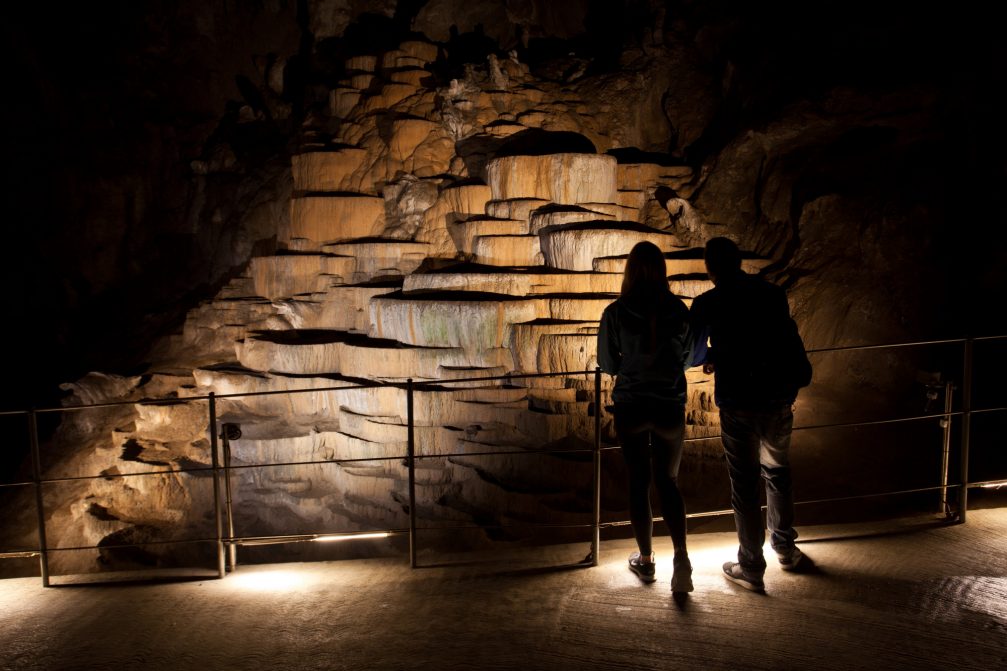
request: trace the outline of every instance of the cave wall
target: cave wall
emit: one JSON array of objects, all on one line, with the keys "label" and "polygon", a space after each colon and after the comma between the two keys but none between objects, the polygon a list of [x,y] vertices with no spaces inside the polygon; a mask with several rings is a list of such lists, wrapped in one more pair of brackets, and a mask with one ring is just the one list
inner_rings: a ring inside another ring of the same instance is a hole
[{"label": "cave wall", "polygon": [[[675,238],[668,250],[696,248],[714,233],[732,235],[787,292],[810,348],[1004,330],[997,304],[1005,282],[1003,244],[962,234],[971,221],[982,237],[1004,208],[994,195],[1004,168],[990,91],[1003,79],[1001,49],[974,16],[936,24],[928,16],[826,2],[813,14],[798,8],[737,8],[730,3],[432,2],[197,3],[138,9],[126,3],[47,21],[24,7],[5,35],[24,94],[7,113],[11,144],[24,168],[13,183],[16,227],[9,281],[24,328],[14,333],[15,375],[33,399],[52,398],[56,385],[96,369],[128,377],[93,376],[72,386],[72,401],[297,386],[298,376],[337,372],[331,362],[372,345],[317,330],[363,333],[379,340],[409,341],[413,315],[379,285],[391,275],[439,288],[437,270],[459,261],[617,273],[618,265],[591,265],[615,253],[574,226],[569,214],[523,211],[527,227],[569,226],[564,243],[478,241],[479,218],[508,219],[486,201],[543,196],[543,204],[588,205],[521,179],[523,173],[589,145],[613,161],[618,192],[592,211]],[[205,418],[144,411],[142,406],[61,428],[58,472],[205,463]],[[66,527],[86,518],[85,538],[153,538],[206,503],[207,489],[167,472],[160,493],[68,492],[91,504],[71,511]],[[818,364],[819,379],[853,379],[853,385],[816,385],[806,396],[807,417],[841,416],[849,399],[895,409],[916,403],[919,390],[903,381],[927,360],[886,360],[861,366],[839,358]],[[359,525],[401,515],[401,491],[386,485],[403,474],[360,470],[370,489],[332,518],[331,491],[318,491],[311,514],[281,512],[313,476],[295,475],[290,486],[256,482],[275,512],[255,521],[273,530],[310,519]],[[574,380],[558,391],[488,390],[469,401],[518,405],[568,418],[523,430],[523,441],[547,443],[588,427],[589,390]],[[514,475],[508,459],[487,467],[463,460],[436,477],[457,478],[452,495],[431,498],[441,516],[481,519],[496,486]],[[459,357],[453,368],[506,371],[591,363],[570,353],[560,336],[591,343],[590,326],[575,334],[565,324],[528,364],[519,346],[502,359],[496,342],[490,358]],[[300,441],[309,452],[347,447],[338,423],[304,432],[266,422],[247,437],[263,455]],[[573,302],[552,301],[541,314],[515,303],[513,322],[573,316],[589,323],[614,290],[610,283]],[[336,216],[324,192],[352,203],[346,221],[357,233],[339,241],[320,231]],[[325,308],[319,276],[353,288],[354,310]],[[320,403],[352,409],[342,426],[364,413],[384,418],[397,401],[355,403],[335,396]],[[598,190],[592,173],[560,161],[556,183]],[[320,408],[232,408],[265,417],[314,416]],[[708,400],[691,403],[694,432],[710,426]],[[398,444],[397,430],[371,428],[371,439]],[[399,240],[394,246],[363,248],[374,236]],[[506,179],[507,154],[526,161]],[[377,378],[404,378],[394,365]],[[558,484],[545,480],[528,489],[555,490]],[[458,438],[433,431],[434,444]],[[549,133],[512,141],[528,129]],[[446,348],[459,342],[407,342]],[[576,507],[575,493],[554,508]],[[477,306],[464,319],[483,320]],[[376,215],[361,225],[361,208]],[[8,404],[23,406],[23,389]]]}]

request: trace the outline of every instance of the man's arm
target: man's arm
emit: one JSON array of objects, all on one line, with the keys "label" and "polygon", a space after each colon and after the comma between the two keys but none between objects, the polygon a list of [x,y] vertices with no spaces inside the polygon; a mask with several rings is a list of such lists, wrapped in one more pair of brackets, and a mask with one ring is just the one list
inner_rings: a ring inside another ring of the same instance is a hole
[{"label": "man's arm", "polygon": [[691,356],[686,360],[686,368],[703,365],[705,370],[706,366],[711,364],[708,342],[711,329],[706,316],[705,303],[699,296],[693,303],[689,315],[689,331]]}]

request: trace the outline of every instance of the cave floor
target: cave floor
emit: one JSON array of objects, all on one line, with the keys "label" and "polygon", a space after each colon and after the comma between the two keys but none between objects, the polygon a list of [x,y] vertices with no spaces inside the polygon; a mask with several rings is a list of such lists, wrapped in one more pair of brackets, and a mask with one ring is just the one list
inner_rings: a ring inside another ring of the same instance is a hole
[{"label": "cave floor", "polygon": [[465,562],[420,556],[426,566],[412,571],[402,558],[240,566],[222,581],[204,577],[167,581],[126,581],[81,585],[61,577],[45,590],[37,577],[0,580],[0,665],[4,669],[614,669],[866,669],[1007,668],[1007,507],[971,511],[966,525],[943,525],[930,518],[800,528],[802,549],[816,562],[813,572],[792,574],[771,566],[766,575],[767,593],[753,594],[725,581],[719,567],[735,550],[733,531],[690,534],[696,591],[679,603],[669,593],[671,543],[658,540],[658,583],[643,585],[624,567],[632,540],[603,541],[600,567],[563,570],[563,565],[582,557],[588,545],[561,546],[504,556],[467,555]]}]

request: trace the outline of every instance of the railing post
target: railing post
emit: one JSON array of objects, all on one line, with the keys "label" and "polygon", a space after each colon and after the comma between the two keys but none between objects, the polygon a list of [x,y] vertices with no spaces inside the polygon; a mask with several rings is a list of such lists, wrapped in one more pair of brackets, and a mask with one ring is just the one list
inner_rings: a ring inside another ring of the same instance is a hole
[{"label": "railing post", "polygon": [[234,542],[234,528],[230,466],[231,462],[231,455],[230,440],[240,438],[240,431],[236,424],[224,423],[222,427],[221,437],[223,450],[223,468],[226,506],[225,510],[227,527],[227,559],[225,569],[233,572],[237,562],[236,552],[237,548]]},{"label": "railing post", "polygon": [[40,450],[38,435],[36,411],[33,409],[28,412],[30,445],[31,453],[33,478],[35,486],[37,514],[40,571],[43,587],[50,587],[47,541],[45,522],[44,500],[42,486]]},{"label": "railing post", "polygon": [[945,383],[944,395],[944,415],[939,422],[942,429],[942,462],[941,471],[940,506],[939,513],[951,518],[951,508],[947,493],[949,478],[951,430],[951,424],[953,405],[953,396],[954,384],[949,381]]},{"label": "railing post", "polygon": [[209,392],[209,425],[211,452],[211,458],[213,474],[213,497],[218,563],[218,577],[223,578],[226,574],[225,554],[223,541],[221,507],[220,502],[220,464],[218,454],[217,431],[216,401],[214,392]]},{"label": "railing post", "polygon": [[408,378],[407,383],[407,457],[408,479],[409,511],[409,556],[411,568],[417,568],[416,526],[415,454],[414,419],[414,397],[413,378]]},{"label": "railing post", "polygon": [[593,529],[591,553],[591,566],[598,566],[600,550],[601,497],[601,423],[602,407],[601,384],[601,367],[595,367],[595,414],[594,431],[592,493],[592,523]]},{"label": "railing post", "polygon": [[968,498],[970,435],[972,379],[973,369],[973,339],[969,337],[965,339],[964,350],[964,364],[962,390],[962,414],[960,480],[961,480],[958,505],[958,523],[966,523]]}]

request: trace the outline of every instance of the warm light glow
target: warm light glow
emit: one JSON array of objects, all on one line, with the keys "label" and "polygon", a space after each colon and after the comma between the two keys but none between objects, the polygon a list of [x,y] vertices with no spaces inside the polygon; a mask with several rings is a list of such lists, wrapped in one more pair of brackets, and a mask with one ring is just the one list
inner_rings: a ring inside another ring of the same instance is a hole
[{"label": "warm light glow", "polygon": [[312,539],[313,541],[320,542],[325,542],[340,541],[362,539],[367,539],[386,538],[391,535],[387,532],[375,532],[371,533],[349,534],[320,536]]},{"label": "warm light glow", "polygon": [[278,569],[277,570],[238,572],[231,575],[227,581],[229,585],[235,585],[239,588],[250,591],[283,591],[292,590],[302,587],[306,582],[304,572],[292,570]]},{"label": "warm light glow", "polygon": [[999,489],[1007,485],[1007,481],[1002,481],[998,482],[988,483],[981,485],[981,488],[988,489]]}]

